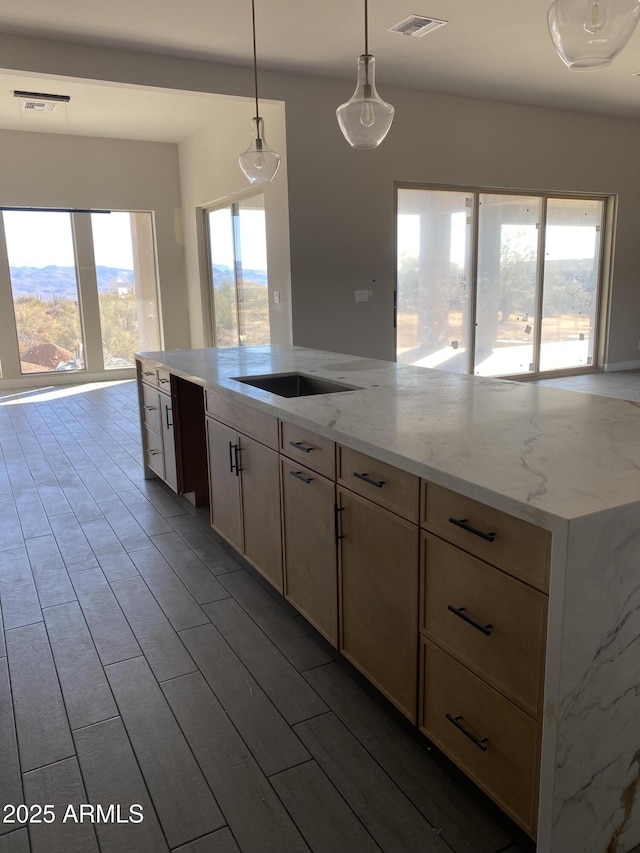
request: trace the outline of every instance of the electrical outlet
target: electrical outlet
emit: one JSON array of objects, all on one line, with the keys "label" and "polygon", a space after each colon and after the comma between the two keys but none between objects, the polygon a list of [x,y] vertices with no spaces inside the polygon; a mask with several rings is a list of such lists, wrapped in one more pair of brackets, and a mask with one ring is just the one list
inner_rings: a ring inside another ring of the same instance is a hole
[{"label": "electrical outlet", "polygon": [[274,304],[279,304],[280,302],[280,292],[276,290],[276,291],[273,292],[273,298]]},{"label": "electrical outlet", "polygon": [[368,301],[369,297],[369,290],[355,290],[355,302],[364,302]]}]

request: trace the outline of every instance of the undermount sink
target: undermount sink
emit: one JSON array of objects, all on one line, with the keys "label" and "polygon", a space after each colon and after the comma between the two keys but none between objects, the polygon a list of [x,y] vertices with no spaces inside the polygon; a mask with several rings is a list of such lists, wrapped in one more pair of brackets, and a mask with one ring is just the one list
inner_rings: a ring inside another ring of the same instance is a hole
[{"label": "undermount sink", "polygon": [[297,397],[360,390],[360,387],[298,373],[288,373],[286,374],[271,374],[260,376],[233,377],[234,380],[269,392],[284,397]]}]

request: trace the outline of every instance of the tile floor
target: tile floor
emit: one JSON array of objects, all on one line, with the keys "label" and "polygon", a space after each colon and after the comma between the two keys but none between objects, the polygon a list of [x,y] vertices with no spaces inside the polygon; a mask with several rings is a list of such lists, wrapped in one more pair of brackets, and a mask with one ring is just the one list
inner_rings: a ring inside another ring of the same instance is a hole
[{"label": "tile floor", "polygon": [[[393,851],[399,853],[516,853],[534,848],[516,829],[362,683],[278,596],[211,533],[205,511],[197,511],[158,482],[142,479],[135,386],[132,382],[0,393],[0,808],[0,853],[159,853],[170,850],[185,853]],[[13,814],[6,806],[24,803],[30,808],[28,825],[6,822]],[[101,804],[104,813],[80,811],[80,804]]]}]

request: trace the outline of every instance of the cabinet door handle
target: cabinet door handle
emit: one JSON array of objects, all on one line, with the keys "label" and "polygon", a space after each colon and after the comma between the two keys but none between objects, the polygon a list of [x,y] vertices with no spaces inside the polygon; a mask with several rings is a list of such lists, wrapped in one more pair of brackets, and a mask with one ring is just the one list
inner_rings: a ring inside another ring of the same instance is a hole
[{"label": "cabinet door handle", "polygon": [[149,450],[148,452],[153,456],[158,455],[162,452],[158,450]]},{"label": "cabinet door handle", "polygon": [[171,379],[164,378],[158,380],[159,383],[164,384],[171,381],[169,380]]},{"label": "cabinet door handle", "polygon": [[447,719],[467,737],[480,749],[483,751],[487,751],[488,737],[479,738],[471,732],[460,722],[463,718],[461,715],[454,716],[448,713],[445,714]]},{"label": "cabinet door handle", "polygon": [[153,411],[157,409],[157,407],[152,405],[144,405],[143,408],[148,411]]},{"label": "cabinet door handle", "polygon": [[304,476],[301,471],[297,471],[289,470],[290,475],[300,480],[306,484],[310,484],[313,480],[313,478]]},{"label": "cabinet door handle", "polygon": [[233,445],[234,450],[235,464],[235,473],[238,478],[242,470],[239,463],[239,455],[242,449],[237,443]]},{"label": "cabinet door handle", "polygon": [[149,376],[154,375],[154,372],[152,371],[143,371],[143,375],[145,376]]},{"label": "cabinet door handle", "polygon": [[297,449],[306,453],[310,453],[314,448],[306,445],[301,442],[289,441],[289,444]]},{"label": "cabinet door handle", "polygon": [[375,480],[366,473],[353,472],[353,476],[365,482],[378,488],[382,488],[386,481]]},{"label": "cabinet door handle", "polygon": [[166,426],[167,430],[173,427],[173,422],[169,423],[169,412],[172,412],[172,407],[171,407],[167,404],[165,404]]},{"label": "cabinet door handle", "polygon": [[341,532],[340,518],[340,514],[343,510],[343,508],[339,507],[336,502],[334,505],[334,525],[336,545],[338,545],[339,541],[345,536]]},{"label": "cabinet door handle", "polygon": [[457,608],[451,605],[448,605],[448,610],[484,634],[484,635],[491,636],[492,632],[492,624],[483,625],[468,614],[465,607],[461,607]]},{"label": "cabinet door handle", "polygon": [[449,522],[487,541],[491,542],[495,541],[496,534],[494,532],[486,533],[474,527],[468,523],[467,519],[456,519],[450,516]]},{"label": "cabinet door handle", "polygon": [[234,473],[234,457],[237,465],[237,456],[234,455],[234,448],[237,446],[230,442],[229,443],[229,455],[230,473]]}]

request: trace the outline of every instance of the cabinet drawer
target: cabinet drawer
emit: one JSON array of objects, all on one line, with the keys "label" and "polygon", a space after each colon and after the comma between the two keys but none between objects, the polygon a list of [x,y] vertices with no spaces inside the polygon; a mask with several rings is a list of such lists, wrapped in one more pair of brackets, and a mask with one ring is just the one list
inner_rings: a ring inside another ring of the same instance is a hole
[{"label": "cabinet drawer", "polygon": [[155,367],[152,363],[140,361],[140,377],[142,382],[153,387],[157,387],[157,372]]},{"label": "cabinet drawer", "polygon": [[432,532],[544,592],[548,592],[551,537],[550,533],[541,528],[442,487],[423,481],[422,524]]},{"label": "cabinet drawer", "polygon": [[163,369],[159,368],[157,370],[157,383],[158,389],[166,393],[170,393],[170,372]]},{"label": "cabinet drawer", "polygon": [[164,478],[164,459],[162,439],[161,435],[153,429],[145,426],[144,430],[145,440],[145,457],[146,463],[159,477]]},{"label": "cabinet drawer", "polygon": [[331,440],[318,435],[311,431],[286,422],[281,422],[280,448],[282,453],[293,459],[298,460],[308,467],[335,480],[335,443]]},{"label": "cabinet drawer", "polygon": [[443,651],[423,639],[421,653],[421,689],[420,726],[422,731],[533,838],[536,832],[541,730],[540,725]]},{"label": "cabinet drawer", "polygon": [[244,434],[250,436],[274,449],[278,449],[278,421],[275,417],[211,391],[206,391],[205,399],[206,403],[206,413],[222,421],[235,427]]},{"label": "cabinet drawer", "polygon": [[338,481],[349,489],[402,516],[413,522],[418,523],[419,490],[419,481],[418,477],[352,449],[339,445],[337,457]]},{"label": "cabinet drawer", "polygon": [[142,393],[143,421],[144,425],[149,427],[159,433],[161,429],[160,414],[160,406],[158,393],[154,385],[153,387],[144,383],[141,385]]},{"label": "cabinet drawer", "polygon": [[529,713],[540,720],[542,714],[544,658],[546,637],[547,597],[538,591],[432,535],[423,532],[421,546],[421,630],[439,645]]}]

